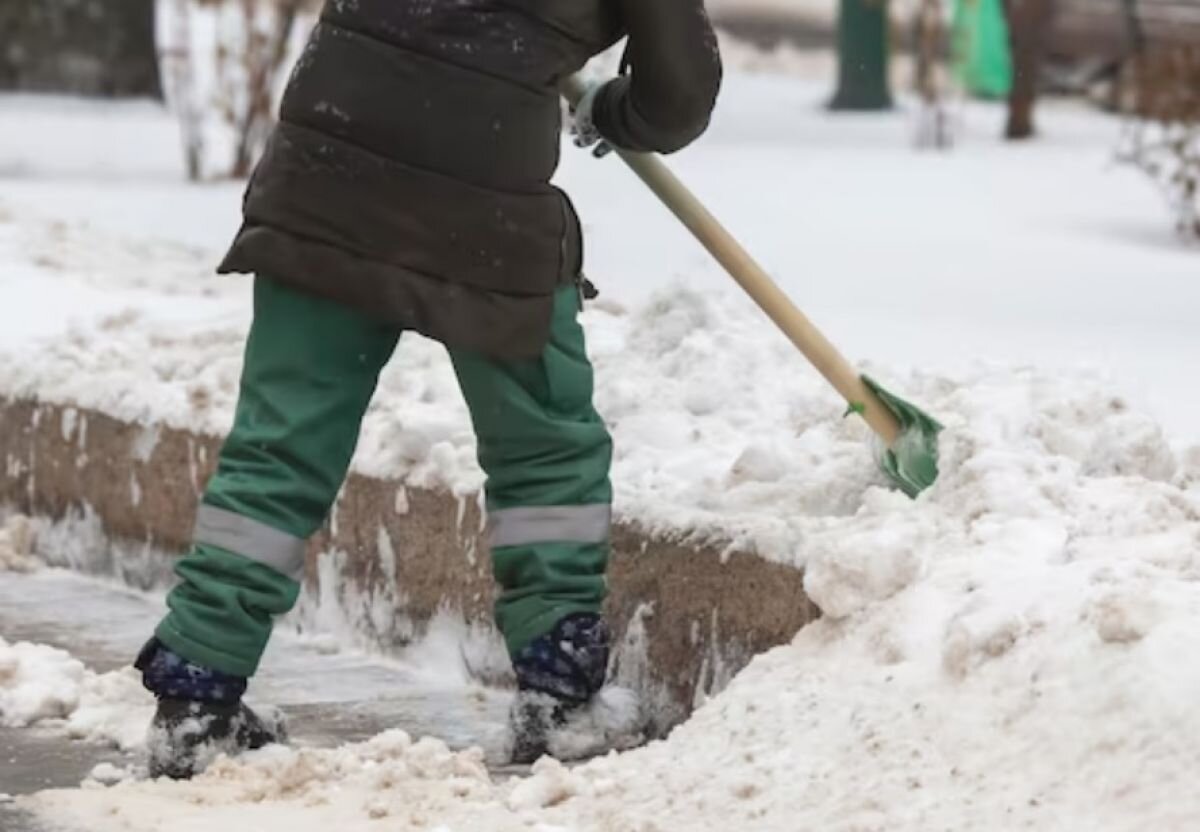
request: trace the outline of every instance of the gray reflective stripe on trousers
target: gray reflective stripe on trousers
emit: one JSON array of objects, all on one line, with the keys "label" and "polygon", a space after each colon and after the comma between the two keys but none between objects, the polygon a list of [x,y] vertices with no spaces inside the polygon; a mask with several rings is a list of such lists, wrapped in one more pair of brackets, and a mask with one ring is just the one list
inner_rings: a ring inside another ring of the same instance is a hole
[{"label": "gray reflective stripe on trousers", "polygon": [[550,542],[601,543],[608,541],[611,521],[611,506],[606,503],[580,506],[524,507],[489,511],[490,544],[493,548]]},{"label": "gray reflective stripe on trousers", "polygon": [[195,543],[212,545],[267,566],[288,577],[298,578],[304,567],[306,547],[304,540],[252,519],[224,509],[202,504],[198,510],[193,538]]}]

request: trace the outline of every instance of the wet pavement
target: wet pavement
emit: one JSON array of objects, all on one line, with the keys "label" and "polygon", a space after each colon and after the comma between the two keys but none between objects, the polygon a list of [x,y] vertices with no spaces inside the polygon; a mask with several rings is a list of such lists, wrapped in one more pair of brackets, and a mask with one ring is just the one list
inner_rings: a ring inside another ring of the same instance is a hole
[{"label": "wet pavement", "polygon": [[[117,751],[88,743],[73,742],[35,730],[0,728],[0,792],[14,797],[45,789],[77,786],[97,764],[108,761],[121,766],[129,763],[129,758]],[[42,828],[32,817],[20,810],[12,803],[0,802],[0,832],[41,832]]]},{"label": "wet pavement", "polygon": [[35,818],[8,804],[0,804],[0,832],[58,832],[58,830],[49,830],[43,825],[39,824]]},{"label": "wet pavement", "polygon": [[[415,736],[437,736],[453,748],[480,746],[499,767],[504,759],[510,693],[423,673],[421,669],[351,651],[327,653],[282,634],[274,638],[261,672],[252,685],[250,699],[278,705],[286,715],[295,745],[330,746],[366,739],[384,730],[400,728]],[[0,575],[0,635],[9,642],[28,641],[63,648],[98,673],[127,666],[161,612],[161,601],[113,584],[67,572],[46,570],[28,576]],[[0,728],[0,793],[14,797],[46,789],[77,787],[97,764],[107,761],[124,768],[139,763],[138,755],[127,755],[101,744],[68,740],[47,730]],[[46,832],[10,801],[0,797],[0,832]]]}]

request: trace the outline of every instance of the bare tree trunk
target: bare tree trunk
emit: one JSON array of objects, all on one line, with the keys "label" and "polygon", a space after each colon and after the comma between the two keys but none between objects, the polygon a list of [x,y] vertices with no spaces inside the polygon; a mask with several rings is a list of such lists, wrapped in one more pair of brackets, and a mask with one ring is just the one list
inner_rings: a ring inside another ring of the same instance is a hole
[{"label": "bare tree trunk", "polygon": [[179,119],[188,179],[197,182],[201,177],[204,145],[202,115],[196,96],[194,70],[194,56],[191,44],[191,11],[190,0],[171,0],[168,12],[167,42],[159,49],[167,100]]},{"label": "bare tree trunk", "polygon": [[914,48],[916,57],[915,86],[921,101],[921,109],[917,141],[919,147],[948,148],[952,143],[949,115],[946,108],[944,83],[942,77],[941,66],[946,49],[946,33],[941,0],[921,0],[914,23]]},{"label": "bare tree trunk", "polygon": [[1055,7],[1055,0],[1006,0],[1005,5],[1009,26],[1013,57],[1014,81],[1009,100],[1009,112],[1005,135],[1010,140],[1028,139],[1035,135],[1034,113],[1040,71]]},{"label": "bare tree trunk", "polygon": [[160,54],[168,101],[179,119],[189,179],[197,180],[210,176],[242,178],[249,175],[264,147],[275,122],[276,93],[290,56],[289,46],[296,28],[316,6],[316,0],[161,0]]},{"label": "bare tree trunk", "polygon": [[[287,57],[287,47],[298,15],[307,0],[277,0],[271,29],[264,42],[250,35],[245,58],[247,77],[247,97],[245,109],[235,126],[238,139],[231,174],[236,177],[247,177],[273,125],[273,97],[276,81]],[[256,0],[241,0],[248,31],[255,32]]]}]

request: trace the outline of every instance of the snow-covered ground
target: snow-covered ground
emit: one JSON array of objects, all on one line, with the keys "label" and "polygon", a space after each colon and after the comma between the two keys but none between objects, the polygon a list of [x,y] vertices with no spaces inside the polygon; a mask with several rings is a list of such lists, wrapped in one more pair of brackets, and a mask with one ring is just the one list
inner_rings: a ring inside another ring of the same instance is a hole
[{"label": "snow-covered ground", "polygon": [[713,0],[705,4],[712,15],[717,19],[758,15],[768,15],[780,17],[789,17],[832,25],[837,16],[838,0]]},{"label": "snow-covered ground", "polygon": [[[1190,373],[1193,312],[1200,304],[1195,251],[1175,240],[1161,195],[1141,175],[1112,163],[1119,125],[1113,120],[1059,106],[1046,112],[1042,141],[1015,148],[997,140],[1003,114],[995,107],[964,109],[961,145],[948,155],[913,151],[911,115],[830,118],[818,109],[827,89],[798,78],[735,76],[729,80],[713,130],[701,145],[675,159],[676,168],[852,358],[952,371],[979,360],[1032,366],[1054,374],[1089,365],[1113,376],[1114,390],[1132,397],[1177,438],[1200,439],[1200,397],[1181,395],[1177,381]],[[143,250],[178,246],[170,270],[191,269],[196,291],[225,292],[229,282],[208,274],[238,224],[239,183],[189,188],[180,185],[177,139],[172,122],[155,109],[134,104],[109,110],[42,99],[0,98],[0,171],[14,171],[0,191],[0,211],[22,221],[1,226],[6,238],[49,235],[33,218],[63,221],[91,263],[71,262],[73,272],[106,270],[127,281],[159,279]],[[631,309],[668,285],[707,290],[728,286],[727,278],[619,164],[567,152],[560,180],[579,202],[589,232],[588,269],[610,302]],[[31,300],[60,313],[75,306],[89,313],[96,298],[84,294],[76,305],[61,297]]]},{"label": "snow-covered ground", "polygon": [[[568,153],[560,181],[576,197],[588,227],[589,272],[604,294],[585,317],[598,370],[598,402],[617,438],[618,512],[649,527],[712,535],[807,569],[805,586],[826,617],[754,663],[666,741],[570,770],[545,762],[531,779],[494,783],[475,754],[393,734],[340,750],[270,750],[219,766],[194,784],[126,783],[22,798],[22,806],[94,830],[212,829],[639,830],[1195,829],[1200,825],[1200,709],[1200,582],[1200,396],[1189,385],[1200,349],[1200,253],[1171,238],[1169,217],[1150,184],[1110,163],[1118,124],[1067,105],[1045,110],[1043,139],[1017,148],[1000,144],[998,109],[966,107],[960,144],[948,155],[913,151],[909,115],[830,118],[818,108],[824,89],[798,78],[733,76],[710,137],[673,163],[846,353],[945,421],[940,482],[916,503],[881,487],[861,428],[699,249],[616,163]],[[0,169],[19,170],[0,189],[0,388],[218,432],[228,423],[246,318],[247,281],[206,276],[236,224],[239,185],[180,186],[171,123],[147,104],[107,110],[43,99],[0,99]],[[479,483],[466,416],[440,348],[412,337],[389,368],[360,445],[359,469],[472,491]]]}]

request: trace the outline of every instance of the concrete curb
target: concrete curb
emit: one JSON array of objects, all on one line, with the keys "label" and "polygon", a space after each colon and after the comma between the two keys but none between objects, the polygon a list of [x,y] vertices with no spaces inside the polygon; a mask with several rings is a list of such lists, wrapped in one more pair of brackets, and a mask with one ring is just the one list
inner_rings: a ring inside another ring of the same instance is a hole
[{"label": "concrete curb", "polygon": [[[722,547],[649,535],[620,522],[614,530],[609,614],[618,638],[617,677],[646,696],[663,731],[686,717],[698,699],[719,689],[756,654],[788,640],[819,613],[804,593],[802,572],[744,553],[723,551]],[[0,457],[6,474],[0,482],[0,505],[54,520],[92,514],[114,545],[105,556],[91,559],[89,569],[125,576],[120,561],[133,551],[161,562],[152,571],[167,574],[170,558],[187,549],[195,507],[217,459],[220,439],[165,427],[127,423],[95,411],[0,396]],[[433,616],[448,610],[489,628],[493,589],[477,500],[352,474],[327,526],[310,542],[306,576],[309,600],[328,595],[331,575],[342,584],[337,593],[371,601],[362,604],[366,640],[386,652],[418,636]],[[378,611],[380,598],[388,615],[369,614],[368,607]]]}]

